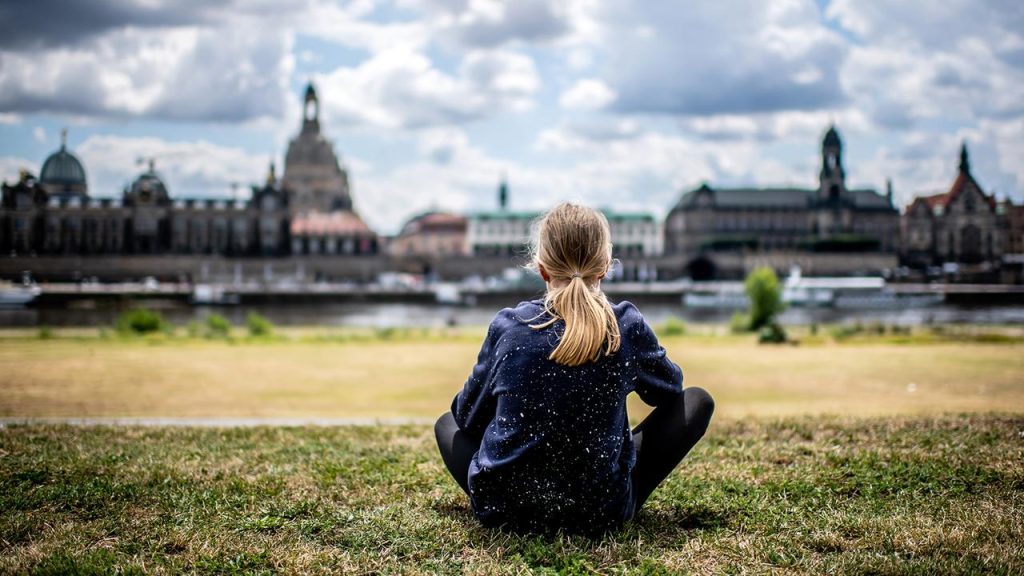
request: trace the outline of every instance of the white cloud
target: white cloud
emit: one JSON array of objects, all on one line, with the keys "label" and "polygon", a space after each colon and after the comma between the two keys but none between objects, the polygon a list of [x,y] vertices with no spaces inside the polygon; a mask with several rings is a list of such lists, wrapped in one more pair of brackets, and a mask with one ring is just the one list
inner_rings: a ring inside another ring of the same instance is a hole
[{"label": "white cloud", "polygon": [[47,142],[47,137],[45,129],[41,126],[37,126],[32,130],[33,138],[37,143],[44,144]]},{"label": "white cloud", "polygon": [[288,41],[283,33],[273,31],[257,34],[243,28],[218,30],[184,27],[157,31],[126,28],[96,38],[83,45],[28,53],[0,52],[0,108],[16,112],[46,112],[92,116],[143,116],[157,118],[220,121],[240,121],[262,116],[279,116],[283,107],[287,78],[291,70]]},{"label": "white cloud", "polygon": [[14,125],[22,123],[22,118],[20,115],[11,113],[0,113],[0,125]]},{"label": "white cloud", "polygon": [[38,172],[39,166],[37,162],[28,160],[22,157],[12,156],[2,156],[0,159],[0,182],[11,184],[18,181],[21,170],[25,170],[34,175],[38,176]]},{"label": "white cloud", "polygon": [[606,107],[615,100],[615,92],[602,81],[597,79],[581,79],[561,94],[559,102],[562,107],[569,109],[596,110]]},{"label": "white cloud", "polygon": [[230,197],[234,186],[241,198],[249,195],[248,185],[262,182],[266,174],[269,158],[248,153],[241,149],[221,146],[205,141],[169,141],[156,137],[139,138],[112,136],[91,136],[73,151],[85,166],[91,195],[102,197],[117,196],[136,175],[144,170],[147,159],[155,159],[156,171],[160,174],[172,197]]},{"label": "white cloud", "polygon": [[870,121],[863,112],[855,109],[845,109],[834,112],[830,111],[791,111],[756,114],[730,114],[681,118],[679,124],[683,131],[711,140],[735,140],[750,139],[765,142],[771,142],[783,139],[798,141],[815,141],[822,136],[829,125],[834,124],[839,128],[843,135],[860,135],[868,133],[872,128]]},{"label": "white cloud", "polygon": [[463,59],[457,75],[450,75],[433,66],[432,62],[421,53],[403,49],[384,50],[353,68],[342,67],[316,79],[322,93],[332,95],[323,102],[329,121],[345,124],[364,124],[387,128],[412,128],[462,123],[505,110],[522,111],[531,107],[533,94],[539,89],[540,80],[532,60],[525,55],[506,51],[471,52]]},{"label": "white cloud", "polygon": [[770,3],[753,0],[731,0],[714,3],[686,3],[682,2],[638,3],[610,0],[600,12],[604,27],[597,48],[608,55],[606,79],[618,95],[615,108],[623,111],[691,115],[735,114],[785,110],[810,110],[831,108],[843,103],[845,96],[838,81],[838,69],[845,56],[845,41],[823,24],[814,0],[792,0]]},{"label": "white cloud", "polygon": [[499,0],[407,0],[404,5],[421,10],[432,16],[431,23],[436,38],[454,45],[475,48],[495,48],[511,42],[538,43],[554,41],[569,33],[573,25],[569,3],[546,0],[518,0],[514,2]]}]

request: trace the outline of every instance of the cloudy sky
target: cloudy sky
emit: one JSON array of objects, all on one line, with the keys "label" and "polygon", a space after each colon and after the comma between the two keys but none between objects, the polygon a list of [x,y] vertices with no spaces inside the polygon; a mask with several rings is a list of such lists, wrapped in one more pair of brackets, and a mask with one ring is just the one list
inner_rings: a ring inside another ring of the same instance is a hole
[{"label": "cloudy sky", "polygon": [[288,140],[299,130],[303,86],[313,79],[321,96],[324,128],[350,173],[356,208],[379,232],[392,233],[408,216],[432,208],[466,211],[494,208],[500,175],[507,174],[513,209],[544,208],[559,199],[581,200],[596,206],[664,214],[682,191],[698,185],[816,185],[820,137],[833,121],[843,135],[848,184],[882,189],[891,177],[898,202],[948,187],[955,175],[959,143],[967,140],[976,179],[996,195],[1024,201],[1024,5],[1018,0],[726,0],[683,2],[675,0],[354,0],[349,2],[262,0],[39,0],[0,3],[0,179],[13,180],[22,166],[37,172],[46,155],[59,145],[61,127],[69,128],[69,145],[84,162],[93,196],[113,196],[142,169],[138,158],[154,156],[173,196],[224,197],[263,179],[271,159],[280,166]]}]

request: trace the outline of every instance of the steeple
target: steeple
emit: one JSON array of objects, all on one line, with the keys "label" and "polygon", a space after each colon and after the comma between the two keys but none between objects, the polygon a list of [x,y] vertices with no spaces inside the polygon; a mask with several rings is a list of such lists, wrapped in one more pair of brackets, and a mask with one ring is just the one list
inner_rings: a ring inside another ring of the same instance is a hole
[{"label": "steeple", "polygon": [[841,160],[842,148],[842,143],[835,126],[831,124],[822,141],[822,166],[819,178],[820,182],[819,200],[837,203],[845,190],[845,175]]},{"label": "steeple", "polygon": [[66,127],[61,129],[61,146],[60,150],[66,150],[67,136],[68,131]]},{"label": "steeple", "polygon": [[966,141],[963,141],[961,146],[960,159],[959,170],[964,173],[969,173],[970,169]]},{"label": "steeple", "polygon": [[320,129],[319,120],[319,101],[312,80],[307,85],[304,100],[302,133],[312,132],[319,133]]},{"label": "steeple", "polygon": [[503,211],[507,209],[508,199],[508,192],[507,179],[505,174],[503,172],[498,189],[498,201],[499,209]]},{"label": "steeple", "polygon": [[275,185],[276,181],[275,165],[273,161],[269,162],[269,167],[267,179],[267,185],[271,186]]}]

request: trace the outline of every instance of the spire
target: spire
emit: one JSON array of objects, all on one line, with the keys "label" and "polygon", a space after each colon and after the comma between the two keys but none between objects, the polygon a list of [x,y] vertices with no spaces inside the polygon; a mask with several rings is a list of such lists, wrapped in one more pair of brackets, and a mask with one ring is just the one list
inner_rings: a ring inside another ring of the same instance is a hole
[{"label": "spire", "polygon": [[966,141],[963,141],[961,146],[960,159],[959,169],[961,172],[968,173],[970,170]]},{"label": "spire", "polygon": [[836,128],[834,124],[831,124],[824,137],[822,144],[823,148],[841,148],[841,141]]},{"label": "spire", "polygon": [[307,85],[304,98],[303,115],[303,129],[312,128],[319,132],[319,100],[313,84],[311,80]]},{"label": "spire", "polygon": [[267,184],[271,186],[275,184],[276,180],[275,165],[273,161],[270,161],[267,179]]},{"label": "spire", "polygon": [[508,190],[506,173],[502,172],[501,178],[498,190],[498,199],[499,209],[503,211],[507,209],[508,199]]},{"label": "spire", "polygon": [[148,168],[150,173],[155,173],[155,157],[150,157],[148,160]]},{"label": "spire", "polygon": [[66,148],[67,136],[68,131],[66,127],[61,129],[61,150],[64,150]]},{"label": "spire", "polygon": [[893,193],[892,182],[891,178],[887,178],[886,183],[886,197],[890,205],[893,205]]}]

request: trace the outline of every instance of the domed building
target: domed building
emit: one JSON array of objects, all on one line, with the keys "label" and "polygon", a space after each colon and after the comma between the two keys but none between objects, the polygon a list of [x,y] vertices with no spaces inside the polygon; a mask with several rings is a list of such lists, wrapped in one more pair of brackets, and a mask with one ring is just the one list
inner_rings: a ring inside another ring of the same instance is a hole
[{"label": "domed building", "polygon": [[297,137],[291,140],[286,155],[282,186],[287,191],[289,210],[292,216],[290,230],[292,254],[372,255],[378,252],[378,238],[354,209],[349,187],[348,175],[340,163],[331,143],[321,134],[319,99],[311,82],[305,90],[302,128]]},{"label": "domed building", "polygon": [[76,197],[84,198],[88,196],[86,176],[84,168],[80,160],[66,148],[67,131],[63,129],[60,149],[47,157],[43,164],[38,182],[43,191],[49,196]]},{"label": "domed building", "polygon": [[126,206],[165,205],[171,201],[166,186],[156,172],[154,160],[150,159],[147,171],[139,175],[131,185],[124,190],[123,197],[123,202]]},{"label": "domed building", "polygon": [[[0,198],[0,254],[61,256],[152,255],[212,255],[232,257],[281,257],[300,255],[372,256],[379,252],[379,238],[353,209],[347,177],[329,141],[320,133],[319,102],[312,84],[306,90],[302,132],[289,144],[284,178],[278,179],[272,163],[264,185],[252,186],[250,198],[191,198],[175,196],[155,168],[155,160],[114,198],[89,198],[83,163],[67,149],[65,132],[60,149],[45,159],[38,180],[25,170],[16,184],[3,183]],[[196,274],[196,270],[183,270],[180,275]],[[109,269],[128,275],[115,265]]]},{"label": "domed building", "polygon": [[283,179],[283,185],[291,195],[290,204],[293,213],[324,212],[340,210],[351,211],[353,207],[347,173],[341,166],[332,145],[321,133],[319,114],[319,101],[314,86],[310,82],[305,92],[302,128],[298,136],[290,141],[286,155]]}]

